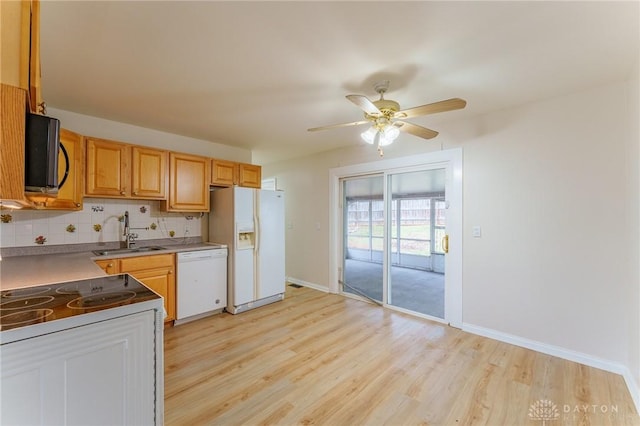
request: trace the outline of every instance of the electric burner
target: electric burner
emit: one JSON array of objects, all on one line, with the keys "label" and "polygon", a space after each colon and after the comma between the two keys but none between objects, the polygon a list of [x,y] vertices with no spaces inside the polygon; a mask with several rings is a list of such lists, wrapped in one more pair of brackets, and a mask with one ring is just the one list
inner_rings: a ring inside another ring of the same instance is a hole
[{"label": "electric burner", "polygon": [[132,277],[126,274],[121,274],[57,284],[10,290],[0,292],[0,331],[4,331],[91,313],[160,298],[157,294]]}]

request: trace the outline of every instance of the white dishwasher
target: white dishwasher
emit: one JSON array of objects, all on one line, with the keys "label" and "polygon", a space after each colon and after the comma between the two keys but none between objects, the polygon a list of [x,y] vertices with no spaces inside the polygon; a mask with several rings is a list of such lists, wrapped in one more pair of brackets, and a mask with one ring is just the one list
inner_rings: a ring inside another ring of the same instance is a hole
[{"label": "white dishwasher", "polygon": [[216,248],[196,251],[182,252],[177,253],[177,324],[190,321],[220,311],[226,306],[227,298],[227,248]]}]

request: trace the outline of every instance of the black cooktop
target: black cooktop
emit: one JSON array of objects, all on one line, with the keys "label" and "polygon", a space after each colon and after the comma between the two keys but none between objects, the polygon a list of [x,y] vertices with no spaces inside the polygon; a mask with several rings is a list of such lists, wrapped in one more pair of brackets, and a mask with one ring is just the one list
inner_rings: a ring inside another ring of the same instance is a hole
[{"label": "black cooktop", "polygon": [[5,291],[0,291],[0,331],[8,330],[88,313],[159,298],[159,296],[132,277],[126,274],[95,278]]}]

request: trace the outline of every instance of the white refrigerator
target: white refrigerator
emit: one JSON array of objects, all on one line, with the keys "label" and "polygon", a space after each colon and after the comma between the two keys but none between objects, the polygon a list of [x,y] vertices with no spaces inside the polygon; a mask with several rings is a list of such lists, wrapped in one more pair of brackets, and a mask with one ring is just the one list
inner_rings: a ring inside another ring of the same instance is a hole
[{"label": "white refrigerator", "polygon": [[235,314],[284,299],[285,287],[285,243],[284,192],[240,187],[214,189],[211,193],[211,211],[209,215],[209,241],[228,245],[227,292],[227,311]]}]

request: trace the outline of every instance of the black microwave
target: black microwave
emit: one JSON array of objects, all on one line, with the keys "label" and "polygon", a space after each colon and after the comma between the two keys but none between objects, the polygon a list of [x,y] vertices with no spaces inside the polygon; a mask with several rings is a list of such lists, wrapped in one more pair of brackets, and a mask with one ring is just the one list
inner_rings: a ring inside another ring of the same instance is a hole
[{"label": "black microwave", "polygon": [[60,148],[60,123],[58,119],[41,115],[28,113],[26,117],[25,148],[25,191],[52,194],[57,194],[59,186],[58,165],[58,160]]}]

